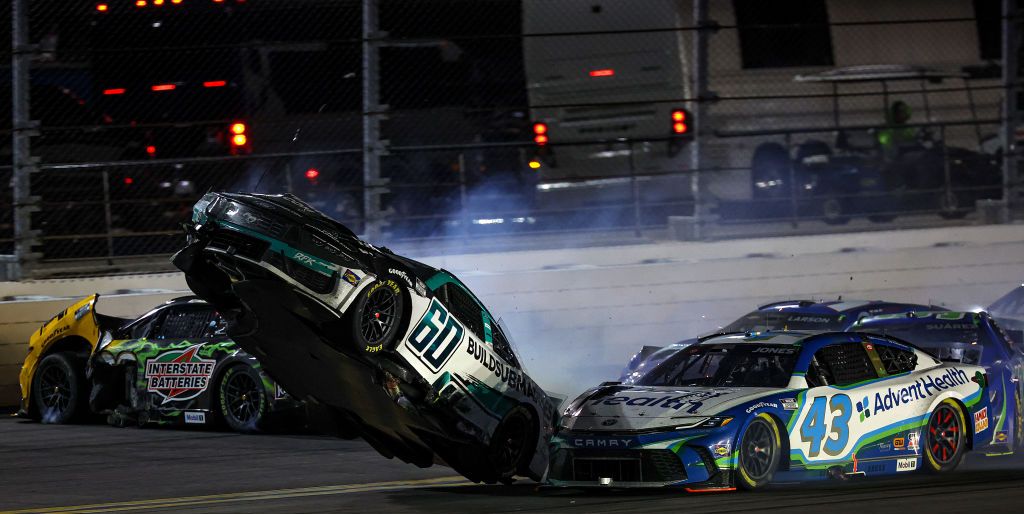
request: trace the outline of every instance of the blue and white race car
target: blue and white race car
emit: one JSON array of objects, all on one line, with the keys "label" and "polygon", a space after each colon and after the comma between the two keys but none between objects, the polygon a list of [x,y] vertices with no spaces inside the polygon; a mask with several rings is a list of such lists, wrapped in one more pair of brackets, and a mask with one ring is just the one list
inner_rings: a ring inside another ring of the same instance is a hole
[{"label": "blue and white race car", "polygon": [[712,336],[674,354],[634,384],[606,383],[585,393],[568,405],[552,440],[552,459],[548,479],[555,486],[661,487],[680,486],[690,490],[755,489],[777,480],[784,481],[895,474],[923,469],[939,473],[955,469],[968,450],[984,450],[991,445],[994,422],[985,372],[981,366],[942,362],[910,344],[878,334],[779,332]]},{"label": "blue and white race car", "polygon": [[[819,302],[811,300],[784,300],[763,305],[713,333],[730,333],[754,331],[840,331],[846,330],[859,319],[868,316],[907,312],[917,310],[944,311],[942,307],[872,300],[858,300]],[[691,338],[663,347],[645,346],[632,357],[620,376],[620,382],[632,383],[659,363],[679,350],[697,342],[697,338]]]},{"label": "blue and white race car", "polygon": [[869,317],[857,322],[851,330],[882,334],[911,341],[940,360],[983,366],[991,381],[989,396],[992,412],[993,428],[988,434],[986,454],[1005,454],[1024,449],[1024,357],[1024,349],[986,312],[931,312],[925,311]]}]

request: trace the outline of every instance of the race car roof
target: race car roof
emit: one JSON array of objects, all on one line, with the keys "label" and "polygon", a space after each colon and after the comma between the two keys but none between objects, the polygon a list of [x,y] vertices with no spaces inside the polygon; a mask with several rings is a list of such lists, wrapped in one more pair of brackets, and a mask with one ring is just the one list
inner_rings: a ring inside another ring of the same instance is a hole
[{"label": "race car roof", "polygon": [[944,311],[914,311],[900,314],[887,314],[864,317],[857,322],[849,329],[853,331],[868,327],[913,327],[931,325],[941,322],[964,322],[979,325],[986,316],[980,313],[970,312]]},{"label": "race car roof", "polygon": [[838,314],[850,314],[865,311],[875,311],[879,314],[898,312],[905,312],[909,310],[919,310],[940,311],[945,309],[935,306],[905,303],[891,302],[880,300],[843,300],[820,302],[815,303],[808,300],[792,300],[775,302],[760,306],[758,310],[767,310],[798,313],[831,315]]}]

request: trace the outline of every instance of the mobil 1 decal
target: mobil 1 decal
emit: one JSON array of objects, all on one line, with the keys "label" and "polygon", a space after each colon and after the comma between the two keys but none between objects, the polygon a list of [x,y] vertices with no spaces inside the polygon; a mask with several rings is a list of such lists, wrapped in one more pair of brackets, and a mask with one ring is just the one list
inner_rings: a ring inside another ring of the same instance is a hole
[{"label": "mobil 1 decal", "polygon": [[417,323],[406,341],[406,345],[411,349],[416,356],[434,372],[439,372],[461,344],[465,334],[465,327],[434,297],[425,313]]},{"label": "mobil 1 decal", "polygon": [[187,348],[167,351],[147,360],[144,369],[147,391],[158,395],[163,398],[163,403],[193,399],[207,389],[215,367],[216,361],[212,359],[203,359],[197,353],[203,345],[199,344]]},{"label": "mobil 1 decal", "polygon": [[823,461],[845,459],[855,449],[861,437],[869,433],[922,415],[930,403],[929,399],[947,390],[969,383],[969,378],[964,371],[957,369],[948,369],[929,373],[914,379],[905,379],[894,383],[889,381],[872,383],[840,391],[829,387],[813,388],[807,392],[807,398],[792,428],[791,445],[794,451],[803,454],[807,461]]}]

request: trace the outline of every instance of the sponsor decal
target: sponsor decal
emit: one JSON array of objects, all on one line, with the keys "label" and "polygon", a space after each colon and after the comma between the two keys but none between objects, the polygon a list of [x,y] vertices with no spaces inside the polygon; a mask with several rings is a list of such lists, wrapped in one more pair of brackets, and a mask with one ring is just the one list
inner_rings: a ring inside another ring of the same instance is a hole
[{"label": "sponsor decal", "polygon": [[300,262],[311,265],[315,265],[319,263],[318,260],[301,252],[296,252],[292,257]]},{"label": "sponsor decal", "polygon": [[856,409],[859,414],[859,419],[861,423],[871,415],[869,399],[866,395],[862,400],[856,403]]},{"label": "sponsor decal", "polygon": [[783,398],[779,400],[782,404],[784,410],[794,410],[798,409],[799,405],[795,398]]},{"label": "sponsor decal", "polygon": [[413,287],[414,283],[413,282],[407,273],[401,270],[393,268],[389,268],[387,273],[394,275],[403,279],[410,286],[408,287]]},{"label": "sponsor decal", "polygon": [[87,314],[90,310],[92,306],[92,302],[91,302],[77,309],[74,314],[75,321],[79,320]]},{"label": "sponsor decal", "polygon": [[[505,383],[508,388],[516,390],[528,397],[536,399],[536,386],[521,371],[504,362],[486,347],[484,343],[478,343],[470,337],[467,346],[467,353],[495,375],[501,382]],[[613,420],[605,420],[609,421],[616,422]]]},{"label": "sponsor decal", "polygon": [[599,405],[616,406],[620,405],[654,407],[665,409],[679,410],[686,407],[686,413],[695,413],[702,407],[704,401],[729,394],[729,392],[715,391],[701,391],[672,396],[652,397],[640,397],[614,396],[598,398],[590,402],[594,406]]},{"label": "sponsor decal", "polygon": [[829,323],[833,320],[828,317],[814,316],[805,315],[801,316],[795,316],[788,318],[787,322],[794,322],[817,323]]},{"label": "sponsor decal", "polygon": [[202,393],[208,386],[213,373],[216,361],[212,359],[203,359],[196,354],[203,344],[198,344],[183,350],[175,350],[169,351],[147,360],[145,366],[145,377],[148,392],[156,393],[164,399],[162,403],[192,399]]},{"label": "sponsor decal", "polygon": [[289,396],[288,394],[279,384],[275,383],[275,399],[281,399]]},{"label": "sponsor decal", "polygon": [[906,446],[906,439],[903,437],[895,437],[892,443],[894,450],[904,450]]},{"label": "sponsor decal", "polygon": [[797,348],[782,347],[760,347],[755,349],[750,353],[761,353],[772,354],[791,355],[797,352]]},{"label": "sponsor decal", "polygon": [[885,442],[881,442],[883,443],[879,443],[878,447],[879,451],[883,452],[887,452],[892,450],[892,446],[891,443]]},{"label": "sponsor decal", "polygon": [[896,472],[902,472],[913,471],[917,469],[918,459],[914,458],[902,458],[896,460]]},{"label": "sponsor decal", "polygon": [[723,443],[719,443],[712,446],[712,453],[717,457],[725,457],[730,454],[731,446],[728,442]]},{"label": "sponsor decal", "polygon": [[465,327],[434,297],[428,308],[409,335],[406,343],[416,356],[434,372],[439,372],[465,338]]},{"label": "sponsor decal", "polygon": [[572,445],[579,448],[628,448],[632,443],[631,439],[606,439],[602,438],[598,439],[594,438],[575,438],[570,440]]},{"label": "sponsor decal", "polygon": [[187,424],[205,424],[206,422],[205,412],[189,411],[184,412],[184,422]]},{"label": "sponsor decal", "polygon": [[350,270],[346,269],[342,276],[344,280],[353,286],[355,286],[360,282],[360,277]]},{"label": "sponsor decal", "polygon": [[977,328],[973,324],[969,323],[950,323],[930,323],[925,325],[926,330],[961,330],[968,329],[968,330]]},{"label": "sponsor decal", "polygon": [[899,388],[889,388],[885,393],[879,392],[875,394],[872,416],[915,401],[927,398],[947,389],[965,384],[970,380],[967,374],[962,370],[956,368],[947,370],[943,373],[934,375],[930,374],[915,380],[913,384]]},{"label": "sponsor decal", "polygon": [[760,402],[747,408],[745,412],[749,414],[755,410],[762,408],[769,407],[776,409],[779,409],[778,404],[774,403],[766,402]]},{"label": "sponsor decal", "polygon": [[1000,443],[1006,442],[1008,439],[1008,432],[1006,431],[998,431],[997,433],[996,431],[994,438],[995,442]]},{"label": "sponsor decal", "polygon": [[975,433],[980,433],[986,430],[989,426],[989,422],[988,418],[987,407],[985,407],[980,410],[974,413],[974,423]]},{"label": "sponsor decal", "polygon": [[919,432],[910,432],[907,437],[907,449],[913,451],[917,451],[919,448]]}]

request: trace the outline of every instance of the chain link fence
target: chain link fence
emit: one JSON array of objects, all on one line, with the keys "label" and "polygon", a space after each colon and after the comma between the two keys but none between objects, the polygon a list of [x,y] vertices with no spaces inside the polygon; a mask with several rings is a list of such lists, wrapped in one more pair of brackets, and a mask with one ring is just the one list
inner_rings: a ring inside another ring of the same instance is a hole
[{"label": "chain link fence", "polygon": [[[30,197],[0,199],[0,253],[14,253],[14,205],[27,205],[33,231],[20,236],[29,267],[43,273],[69,263],[107,269],[134,258],[150,266],[183,244],[179,225],[196,199],[210,189],[294,194],[377,242],[470,241],[550,234],[670,234],[686,238],[707,238],[1000,220],[987,211],[1011,201],[1021,177],[1008,151],[1015,101],[1017,45],[1005,80],[1001,28],[1016,29],[1017,17],[1004,17],[998,2],[962,0],[892,3],[815,0],[324,0],[15,0],[28,6],[29,45],[20,52],[6,40],[0,52],[32,60],[29,76],[32,158],[15,165],[30,174]],[[0,179],[11,182],[13,150],[4,143]],[[5,142],[17,131],[10,113],[2,112]]]}]

